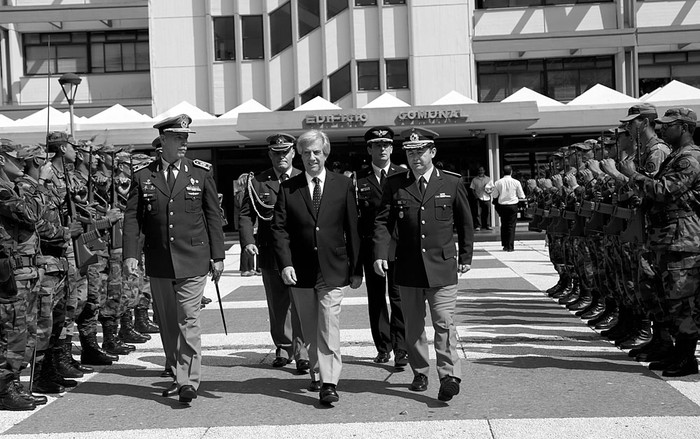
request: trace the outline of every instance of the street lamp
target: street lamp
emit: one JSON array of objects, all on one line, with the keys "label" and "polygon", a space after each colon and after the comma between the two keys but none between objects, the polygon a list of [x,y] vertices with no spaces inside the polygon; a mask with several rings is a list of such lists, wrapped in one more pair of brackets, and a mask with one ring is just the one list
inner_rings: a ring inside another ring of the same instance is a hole
[{"label": "street lamp", "polygon": [[74,115],[73,106],[78,86],[83,80],[75,74],[71,73],[64,73],[58,80],[58,81],[62,88],[63,93],[66,98],[69,105],[70,125],[70,133],[72,137],[74,133]]}]

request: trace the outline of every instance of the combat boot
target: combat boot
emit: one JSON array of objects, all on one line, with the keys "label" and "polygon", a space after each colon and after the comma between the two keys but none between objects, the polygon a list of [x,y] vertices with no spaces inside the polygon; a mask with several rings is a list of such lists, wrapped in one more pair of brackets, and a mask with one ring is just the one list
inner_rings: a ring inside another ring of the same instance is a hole
[{"label": "combat boot", "polygon": [[655,323],[653,329],[652,342],[642,348],[639,352],[635,354],[635,360],[642,362],[652,362],[667,359],[673,355],[674,346],[673,339],[666,324]]},{"label": "combat boot", "polygon": [[136,331],[133,324],[131,310],[126,310],[120,319],[121,326],[118,333],[118,338],[124,343],[144,343],[152,338],[147,334],[142,334]]},{"label": "combat boot", "polygon": [[69,360],[71,365],[76,369],[84,374],[94,372],[94,368],[81,364],[81,362],[72,357],[72,347],[73,349],[72,340],[72,336],[68,336],[63,340],[59,341],[64,352],[62,355]]},{"label": "combat boot", "polygon": [[579,298],[574,302],[566,306],[569,311],[575,312],[587,309],[593,302],[593,295],[591,291],[587,289],[581,288]]},{"label": "combat boot", "polygon": [[32,410],[36,408],[36,404],[18,393],[13,381],[14,377],[10,374],[0,379],[0,410],[6,410],[19,411]]},{"label": "combat boot", "polygon": [[54,351],[48,350],[45,355],[42,361],[42,374],[49,380],[61,386],[66,387],[77,387],[78,382],[72,379],[65,378],[59,374],[55,367],[55,364],[53,352]]},{"label": "combat boot", "polygon": [[575,302],[578,298],[580,294],[580,287],[578,278],[574,278],[572,282],[572,287],[569,289],[567,289],[568,293],[562,296],[558,300],[558,304],[564,305]]},{"label": "combat boot", "polygon": [[72,361],[71,363],[72,358],[65,348],[61,340],[57,345],[52,348],[52,356],[54,363],[54,367],[59,375],[65,378],[80,378],[84,376],[84,373],[73,366]]},{"label": "combat boot", "polygon": [[653,334],[651,320],[647,319],[641,319],[638,324],[636,329],[631,336],[619,343],[619,347],[622,349],[638,349],[649,344],[652,340]]},{"label": "combat boot", "polygon": [[626,338],[629,333],[634,322],[632,315],[627,309],[621,308],[618,314],[618,320],[615,325],[612,325],[606,328],[601,329],[600,335],[609,339],[610,340],[615,341]]},{"label": "combat boot", "polygon": [[677,361],[675,362],[667,368],[663,370],[662,375],[666,377],[681,377],[693,374],[698,374],[698,366],[695,354],[697,339],[681,339],[676,342]]},{"label": "combat boot", "polygon": [[113,319],[102,319],[100,320],[103,330],[103,342],[102,347],[107,353],[115,355],[126,355],[136,348],[132,345],[125,345],[117,338],[117,322]]},{"label": "combat boot", "polygon": [[134,329],[138,332],[142,334],[159,333],[159,326],[150,320],[148,314],[148,308],[140,307],[136,307],[134,310]]},{"label": "combat boot", "polygon": [[617,309],[611,309],[610,311],[605,313],[598,321],[594,326],[594,329],[599,330],[606,330],[611,328],[615,326],[619,321],[619,314]]},{"label": "combat boot", "polygon": [[606,309],[606,300],[602,297],[598,297],[594,301],[589,308],[576,313],[582,320],[590,321],[595,319],[603,315]]},{"label": "combat boot", "polygon": [[566,281],[563,287],[553,293],[550,297],[554,299],[559,299],[564,296],[569,295],[574,287],[574,279],[571,275],[566,275]]},{"label": "combat boot", "polygon": [[34,376],[31,389],[32,392],[46,394],[53,394],[65,392],[65,388],[52,380],[52,375],[48,367],[45,370],[45,366],[50,362],[50,357],[47,362],[47,357],[46,354],[42,360],[36,362],[34,370]]},{"label": "combat boot", "polygon": [[568,284],[568,275],[561,269],[558,282],[553,286],[546,290],[546,294],[550,297],[552,297],[557,294],[562,290],[566,288]]},{"label": "combat boot", "polygon": [[48,401],[47,397],[43,395],[35,395],[25,388],[23,384],[19,380],[18,376],[15,376],[13,383],[15,389],[19,395],[28,400],[32,402],[36,405],[45,405]]},{"label": "combat boot", "polygon": [[97,342],[96,334],[82,335],[81,333],[80,337],[81,349],[82,349],[81,356],[81,363],[90,365],[103,366],[112,365],[113,361],[118,361],[119,357],[108,353],[101,349]]}]

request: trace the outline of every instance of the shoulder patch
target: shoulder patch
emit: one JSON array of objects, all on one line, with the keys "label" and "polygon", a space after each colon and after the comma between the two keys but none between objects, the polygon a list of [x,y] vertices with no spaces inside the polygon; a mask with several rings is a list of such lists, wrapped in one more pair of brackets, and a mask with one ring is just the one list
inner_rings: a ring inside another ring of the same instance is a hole
[{"label": "shoulder patch", "polygon": [[646,172],[650,173],[654,173],[657,171],[657,167],[655,162],[651,161],[648,161],[645,166],[645,168]]},{"label": "shoulder patch", "polygon": [[192,161],[194,166],[210,171],[212,168],[212,164],[209,163],[198,159],[196,159]]},{"label": "shoulder patch", "polygon": [[678,171],[682,171],[690,167],[691,165],[690,160],[687,158],[681,158],[675,163],[674,168],[674,170]]},{"label": "shoulder patch", "polygon": [[462,177],[461,174],[460,174],[456,172],[445,170],[441,170],[441,172],[446,173],[444,174],[450,175],[461,178]]}]

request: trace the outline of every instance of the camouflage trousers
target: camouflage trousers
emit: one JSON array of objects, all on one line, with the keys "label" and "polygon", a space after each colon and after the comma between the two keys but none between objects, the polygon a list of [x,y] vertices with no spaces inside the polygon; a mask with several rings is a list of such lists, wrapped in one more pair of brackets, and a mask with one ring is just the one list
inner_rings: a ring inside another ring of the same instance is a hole
[{"label": "camouflage trousers", "polygon": [[622,262],[621,252],[622,252],[621,244],[618,237],[613,235],[607,235],[605,239],[606,244],[604,256],[605,260],[605,266],[608,273],[608,277],[610,284],[608,291],[609,295],[608,297],[618,303],[624,302],[624,297],[626,297],[624,283],[624,277],[621,270]]},{"label": "camouflage trousers", "polygon": [[55,345],[65,326],[65,310],[68,290],[66,282],[67,278],[67,272],[63,271],[48,271],[41,269],[39,297],[40,301],[38,314],[37,351],[44,351]]},{"label": "camouflage trousers", "polygon": [[572,237],[571,240],[572,252],[572,256],[574,263],[574,267],[579,279],[579,285],[581,289],[590,292],[594,289],[595,285],[594,280],[595,272],[591,256],[587,242],[587,238],[583,237]]},{"label": "camouflage trousers", "polygon": [[700,334],[698,328],[700,324],[700,254],[685,252],[656,252],[656,261],[658,269],[661,274],[661,280],[663,284],[666,301],[676,334],[677,339],[698,339]]},{"label": "camouflage trousers", "polygon": [[558,272],[561,266],[565,265],[565,254],[563,241],[563,237],[560,236],[548,235],[549,249],[549,254],[550,260],[554,265]]},{"label": "camouflage trousers", "polygon": [[642,307],[638,300],[638,296],[637,291],[639,275],[639,245],[628,242],[621,242],[619,255],[621,260],[620,270],[623,282],[623,293],[622,297],[624,305],[633,309],[638,313],[641,312]]},{"label": "camouflage trousers", "polygon": [[30,325],[36,325],[36,304],[38,292],[39,274],[37,269],[33,267],[24,267],[14,271],[18,293],[15,301],[2,304],[3,315],[0,319],[3,323],[2,333],[0,339],[0,368],[3,374],[10,373],[16,375],[27,365],[31,355],[27,360],[26,351],[32,352],[36,343],[36,332],[30,333]]},{"label": "camouflage trousers", "polygon": [[68,290],[68,294],[65,298],[64,313],[65,316],[63,330],[59,337],[62,340],[72,336],[75,330],[75,322],[77,318],[81,313],[84,305],[87,299],[88,289],[87,277],[81,274],[75,263],[73,252],[73,245],[71,241],[67,250],[66,257],[69,264],[68,279],[69,283]]},{"label": "camouflage trousers", "polygon": [[122,315],[124,311],[122,307],[127,300],[130,290],[124,287],[128,281],[122,277],[122,249],[112,249],[109,254],[106,276],[105,294],[101,296],[99,318],[102,319],[118,319]]},{"label": "camouflage trousers", "polygon": [[98,256],[97,262],[89,266],[87,270],[87,294],[84,301],[79,301],[76,310],[79,313],[76,319],[78,330],[81,336],[97,334],[97,319],[99,311],[100,303],[104,303],[104,298],[106,294],[106,284],[107,276],[106,269],[108,264],[106,256]]},{"label": "camouflage trousers", "polygon": [[664,287],[662,282],[661,275],[656,265],[656,254],[645,247],[640,248],[638,275],[638,299],[647,316],[656,322],[662,323],[670,320],[668,305],[664,292]]}]

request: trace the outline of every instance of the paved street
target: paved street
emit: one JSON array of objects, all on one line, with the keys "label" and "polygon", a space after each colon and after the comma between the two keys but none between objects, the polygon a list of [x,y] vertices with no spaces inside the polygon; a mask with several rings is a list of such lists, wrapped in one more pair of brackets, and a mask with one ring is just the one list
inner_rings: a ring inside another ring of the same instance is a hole
[{"label": "paved street", "polygon": [[240,248],[236,244],[228,250],[225,273],[220,283],[229,334],[224,336],[213,284],[204,293],[215,300],[204,310],[203,379],[198,398],[189,408],[159,394],[170,383],[159,376],[164,362],[158,336],[112,366],[81,379],[80,385],[33,412],[0,412],[0,432],[15,437],[118,437],[122,438],[315,437],[556,438],[685,438],[700,437],[700,377],[666,380],[631,359],[541,292],[557,281],[542,240],[516,242],[516,252],[504,253],[497,242],[477,242],[472,272],[460,277],[457,320],[464,374],[460,394],[447,404],[436,400],[439,384],[435,370],[431,370],[429,391],[419,394],[407,390],[412,378],[411,370],[395,371],[392,362],[379,366],[371,361],[375,354],[368,325],[365,288],[346,291],[341,317],[341,336],[344,367],[338,389],[341,399],[332,409],[318,404],[318,394],[307,391],[309,375],[297,375],[293,364],[281,370],[270,367],[274,354],[267,329],[267,311],[261,277],[240,277],[238,270]]}]

